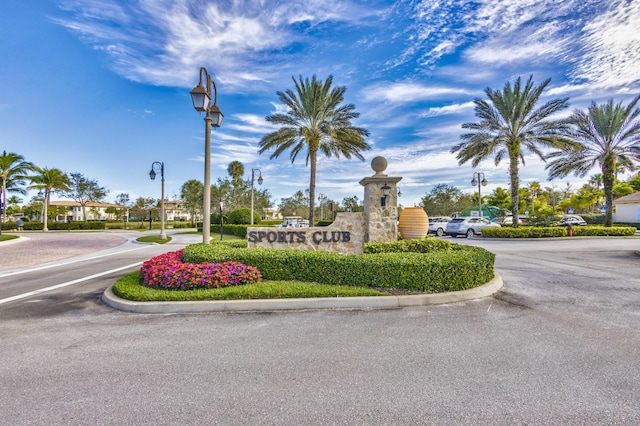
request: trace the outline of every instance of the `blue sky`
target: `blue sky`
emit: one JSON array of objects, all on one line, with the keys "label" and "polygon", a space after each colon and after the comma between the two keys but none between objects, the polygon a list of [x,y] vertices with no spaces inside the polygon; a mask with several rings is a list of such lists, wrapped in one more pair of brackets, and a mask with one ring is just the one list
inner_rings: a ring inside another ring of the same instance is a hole
[{"label": "blue sky", "polygon": [[[364,153],[366,161],[319,158],[316,191],[340,202],[345,196],[364,195],[358,180],[373,173],[369,162],[378,154],[388,158],[387,174],[401,177],[402,205],[413,206],[438,183],[446,183],[472,193],[471,179],[474,171],[484,171],[489,183],[483,192],[508,185],[507,162],[459,166],[449,149],[459,141],[462,123],[475,121],[472,99],[484,97],[484,88],[498,89],[519,76],[539,82],[552,78],[545,100],[570,96],[571,110],[611,98],[627,103],[640,89],[640,1],[592,0],[367,1],[329,0],[286,1],[170,0],[12,0],[0,5],[0,149],[18,153],[37,165],[82,173],[110,190],[107,200],[112,202],[118,193],[160,198],[159,181],[151,182],[148,176],[152,161],[165,162],[166,194],[172,198],[189,178],[203,181],[204,121],[192,107],[189,92],[198,82],[199,67],[206,66],[217,85],[219,105],[225,116],[222,127],[212,133],[212,180],[227,176],[226,167],[234,159],[244,163],[248,179],[251,168],[260,168],[267,188],[276,202],[308,187],[309,171],[301,157],[292,165],[287,154],[271,161],[268,153],[258,155],[258,141],[273,128],[263,117],[281,109],[275,91],[293,88],[292,76],[334,76],[334,84],[347,87],[346,102],[354,104],[361,117],[354,123],[369,130],[372,150]],[[544,185],[581,184],[575,177],[549,183],[542,162],[528,155],[520,176],[523,185],[536,179]]]}]

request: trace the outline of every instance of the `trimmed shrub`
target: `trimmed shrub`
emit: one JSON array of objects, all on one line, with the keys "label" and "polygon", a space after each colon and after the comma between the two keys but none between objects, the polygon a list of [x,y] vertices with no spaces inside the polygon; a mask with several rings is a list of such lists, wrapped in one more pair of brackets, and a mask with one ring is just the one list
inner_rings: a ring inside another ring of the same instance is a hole
[{"label": "trimmed shrub", "polygon": [[[236,225],[243,224],[250,224],[251,220],[251,208],[241,208],[235,210],[228,214],[226,218],[227,223]],[[254,211],[254,224],[261,224],[261,219],[259,213]]]},{"label": "trimmed shrub", "polygon": [[535,238],[558,237],[562,237],[567,236],[567,231],[565,227],[544,227],[524,226],[520,225],[517,229],[509,226],[505,226],[498,228],[484,228],[482,231],[482,237],[493,238]]},{"label": "trimmed shrub", "polygon": [[[486,228],[482,230],[482,236],[490,238],[535,238],[558,237],[564,237],[568,236],[567,227],[562,226],[546,227],[518,226],[518,228],[508,227],[505,226],[500,228]],[[572,229],[573,236],[631,236],[635,234],[635,227],[629,227],[619,226],[607,227],[595,225],[587,226],[573,226]]]},{"label": "trimmed shrub", "polygon": [[635,235],[636,228],[631,226],[618,226],[608,227],[602,226],[595,225],[591,226],[573,226],[573,236],[631,236]]},{"label": "trimmed shrub", "polygon": [[441,250],[451,250],[451,242],[446,240],[432,237],[426,237],[421,239],[417,239],[401,240],[393,242],[387,242],[365,243],[364,248],[364,252],[368,254],[379,253],[405,252],[426,253]]},{"label": "trimmed shrub", "polygon": [[254,266],[259,269],[263,278],[270,280],[294,280],[335,285],[384,288],[398,288],[426,292],[456,291],[479,286],[492,279],[494,275],[493,267],[495,255],[479,247],[453,244],[450,250],[438,250],[428,253],[384,253],[357,255],[348,255],[330,252],[287,249],[236,249],[223,244],[211,244],[209,245],[189,245],[184,252],[184,262],[195,263],[207,262],[219,263],[231,260]]}]

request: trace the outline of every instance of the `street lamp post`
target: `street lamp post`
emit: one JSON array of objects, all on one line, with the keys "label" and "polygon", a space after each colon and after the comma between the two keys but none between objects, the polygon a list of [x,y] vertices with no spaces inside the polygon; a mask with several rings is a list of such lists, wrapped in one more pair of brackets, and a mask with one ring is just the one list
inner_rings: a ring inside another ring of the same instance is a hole
[{"label": "street lamp post", "polygon": [[483,172],[474,172],[473,174],[473,178],[471,182],[472,185],[475,186],[477,185],[478,189],[478,198],[479,214],[481,218],[482,216],[482,208],[481,189],[481,185],[486,186],[488,182],[487,181]]},{"label": "street lamp post", "polygon": [[164,183],[165,182],[164,175],[164,163],[156,161],[152,163],[152,167],[149,175],[151,180],[155,180],[157,167],[159,167],[161,178],[161,231],[159,236],[160,240],[166,240],[167,238],[165,231],[165,206]]},{"label": "street lamp post", "polygon": [[321,220],[324,220],[323,213],[323,203],[327,200],[327,196],[325,194],[321,193],[318,198],[319,204],[320,202],[321,214]]},{"label": "street lamp post", "polygon": [[223,216],[224,202],[221,198],[219,202],[220,220],[220,241],[224,240],[223,239]]},{"label": "street lamp post", "polygon": [[[200,112],[206,112],[205,121],[204,185],[203,218],[203,244],[209,244],[210,236],[210,215],[211,205],[210,194],[211,190],[210,177],[210,139],[211,127],[220,127],[223,117],[223,115],[217,103],[217,89],[215,83],[211,78],[205,67],[201,67],[199,84],[190,92],[193,104],[195,109]],[[203,76],[205,77],[206,87],[203,86]],[[213,93],[213,105],[211,105],[212,95]]]},{"label": "street lamp post", "polygon": [[263,181],[263,179],[261,175],[261,170],[258,168],[253,168],[252,170],[251,181],[251,205],[250,220],[250,224],[253,225],[254,223],[254,186],[255,172],[257,171],[259,172],[258,183],[260,185],[262,185]]}]

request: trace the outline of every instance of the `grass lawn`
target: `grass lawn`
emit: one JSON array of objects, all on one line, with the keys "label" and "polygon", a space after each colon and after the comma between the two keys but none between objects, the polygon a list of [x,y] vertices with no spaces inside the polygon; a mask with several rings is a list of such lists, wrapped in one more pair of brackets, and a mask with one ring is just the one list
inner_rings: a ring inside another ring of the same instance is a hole
[{"label": "grass lawn", "polygon": [[265,299],[296,298],[339,297],[378,296],[390,295],[388,293],[366,288],[326,285],[314,283],[291,281],[263,281],[258,283],[212,289],[191,290],[183,291],[150,289],[139,284],[139,272],[133,272],[122,277],[114,283],[113,291],[115,295],[124,299],[136,301],[193,301],[216,300]]},{"label": "grass lawn", "polygon": [[18,236],[16,235],[11,235],[3,234],[1,235],[0,236],[0,242],[5,241],[6,241],[18,238]]},{"label": "grass lawn", "polygon": [[164,244],[170,241],[171,241],[171,237],[167,236],[166,240],[161,240],[158,235],[155,235],[151,236],[147,236],[141,237],[136,239],[136,241],[141,242],[147,242],[151,243]]}]

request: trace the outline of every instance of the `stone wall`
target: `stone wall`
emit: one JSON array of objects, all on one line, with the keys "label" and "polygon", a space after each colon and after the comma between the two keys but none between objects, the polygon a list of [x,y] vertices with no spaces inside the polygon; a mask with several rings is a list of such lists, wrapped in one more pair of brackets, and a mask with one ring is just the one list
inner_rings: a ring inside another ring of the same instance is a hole
[{"label": "stone wall", "polygon": [[288,248],[306,250],[332,251],[347,254],[362,254],[364,248],[366,224],[366,214],[362,212],[356,213],[343,213],[337,213],[334,223],[325,227],[317,227],[299,228],[291,227],[285,228],[263,227],[249,227],[247,233],[248,247],[277,248]]}]

